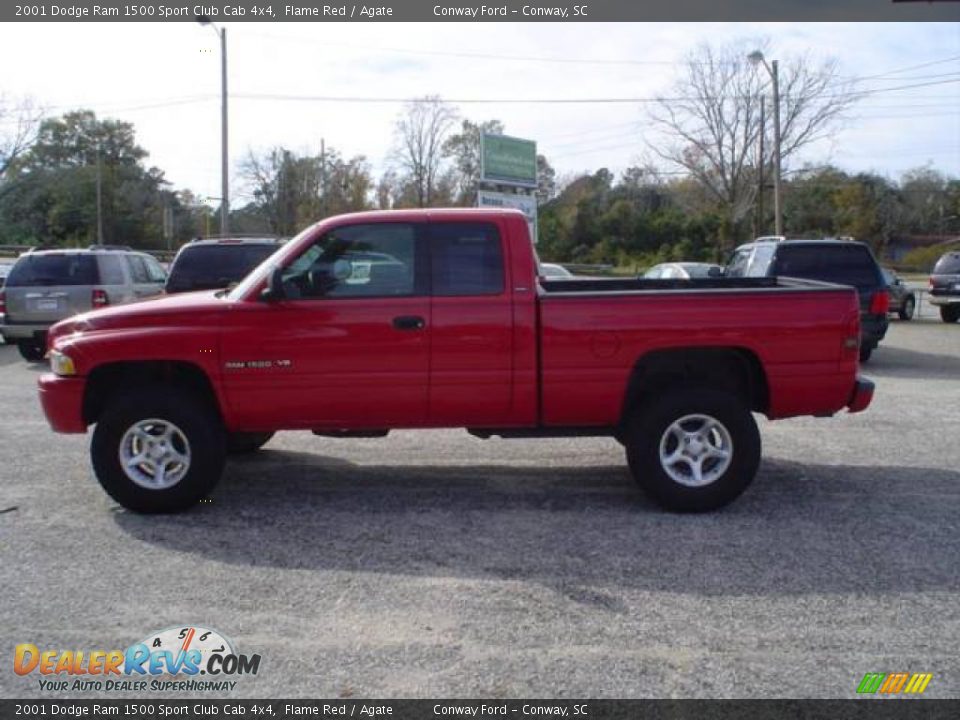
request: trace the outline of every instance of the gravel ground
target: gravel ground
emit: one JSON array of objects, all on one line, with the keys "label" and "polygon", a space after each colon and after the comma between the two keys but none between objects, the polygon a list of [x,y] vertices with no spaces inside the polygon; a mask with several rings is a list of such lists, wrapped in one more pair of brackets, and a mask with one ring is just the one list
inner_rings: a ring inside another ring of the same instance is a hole
[{"label": "gravel ground", "polygon": [[14,645],[23,641],[58,649],[121,649],[157,629],[184,624],[211,625],[263,660],[259,675],[240,679],[231,697],[553,697],[851,697],[864,672],[933,672],[928,697],[960,697],[960,327],[925,318],[909,323],[895,323],[865,372],[878,382],[874,406],[861,415],[762,423],[765,457],[755,485],[735,505],[709,516],[675,516],[660,511],[637,493],[617,443],[604,439],[480,441],[461,431],[397,432],[382,440],[329,440],[302,433],[278,434],[258,456],[231,462],[211,502],[180,516],[142,517],[120,510],[100,489],[90,471],[86,437],[54,435],[41,416],[33,384],[41,368],[25,364],[11,346],[0,351],[0,605],[1,697],[41,696],[35,675],[23,679],[9,670]]}]

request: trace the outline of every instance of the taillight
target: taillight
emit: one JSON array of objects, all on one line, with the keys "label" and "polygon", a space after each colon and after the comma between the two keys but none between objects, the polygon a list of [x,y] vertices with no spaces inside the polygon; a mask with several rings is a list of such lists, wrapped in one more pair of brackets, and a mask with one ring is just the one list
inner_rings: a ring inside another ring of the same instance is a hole
[{"label": "taillight", "polygon": [[884,315],[889,312],[890,300],[889,293],[885,289],[872,294],[869,311],[871,314]]},{"label": "taillight", "polygon": [[5,291],[0,290],[0,314],[6,314],[6,306]]},{"label": "taillight", "polygon": [[101,308],[106,306],[110,303],[106,292],[102,289],[93,289],[91,297],[91,304],[93,308]]}]

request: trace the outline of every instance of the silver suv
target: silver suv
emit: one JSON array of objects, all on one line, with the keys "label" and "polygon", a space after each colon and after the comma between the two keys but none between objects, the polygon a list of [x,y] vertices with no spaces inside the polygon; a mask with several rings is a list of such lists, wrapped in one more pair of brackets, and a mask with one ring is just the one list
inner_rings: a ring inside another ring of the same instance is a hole
[{"label": "silver suv", "polygon": [[5,286],[0,292],[0,331],[6,343],[16,343],[23,358],[34,363],[42,360],[45,353],[47,329],[55,322],[75,314],[115,304],[120,304],[161,293],[167,275],[156,259],[145,253],[109,246],[93,246],[86,250],[69,249],[31,250],[19,257],[8,275]]}]

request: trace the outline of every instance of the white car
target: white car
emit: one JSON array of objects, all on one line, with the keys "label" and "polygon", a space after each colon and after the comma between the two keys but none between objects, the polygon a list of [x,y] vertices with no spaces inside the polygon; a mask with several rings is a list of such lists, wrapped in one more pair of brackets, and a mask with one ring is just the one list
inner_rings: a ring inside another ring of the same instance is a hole
[{"label": "white car", "polygon": [[571,272],[561,265],[553,263],[540,263],[539,268],[539,273],[540,277],[551,280],[557,280],[572,279],[575,277]]}]

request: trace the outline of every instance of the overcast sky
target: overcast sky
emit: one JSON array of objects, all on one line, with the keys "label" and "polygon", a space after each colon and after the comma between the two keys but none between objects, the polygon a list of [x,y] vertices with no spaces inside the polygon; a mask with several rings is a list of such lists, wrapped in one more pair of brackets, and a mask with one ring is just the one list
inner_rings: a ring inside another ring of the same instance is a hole
[{"label": "overcast sky", "polygon": [[[909,89],[878,92],[860,100],[837,133],[807,150],[802,159],[817,164],[831,162],[850,170],[873,170],[895,177],[906,169],[926,164],[960,176],[960,39],[960,24],[842,23],[776,24],[334,23],[227,23],[230,67],[230,143],[234,205],[244,201],[236,164],[247,151],[281,144],[299,151],[318,152],[321,138],[347,155],[366,154],[377,175],[385,168],[398,102],[360,103],[254,98],[243,95],[385,97],[402,98],[436,94],[451,100],[549,98],[649,97],[668,92],[684,55],[702,41],[719,42],[741,38],[767,38],[772,60],[809,52],[814,58],[837,57],[844,77],[876,76],[862,87],[881,90],[923,83],[940,83]],[[219,43],[212,29],[191,23],[19,24],[5,24],[0,31],[0,91],[9,96],[29,95],[54,114],[81,107],[135,123],[138,140],[176,188],[189,188],[204,196],[220,195]],[[534,139],[561,175],[606,167],[617,172],[643,158],[648,134],[642,104],[544,104],[502,103],[458,104],[463,115],[473,120],[500,119],[509,134]]]}]

